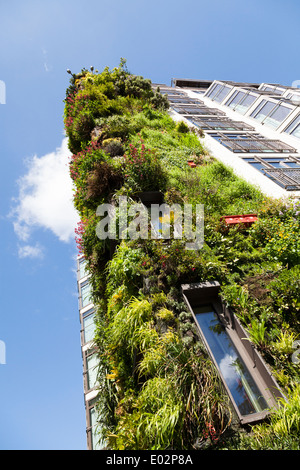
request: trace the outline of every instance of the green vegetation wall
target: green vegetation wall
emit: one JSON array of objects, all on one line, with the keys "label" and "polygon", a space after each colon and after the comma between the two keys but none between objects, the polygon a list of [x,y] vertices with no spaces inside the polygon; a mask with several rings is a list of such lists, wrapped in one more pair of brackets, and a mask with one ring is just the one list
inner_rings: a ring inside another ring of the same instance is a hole
[{"label": "green vegetation wall", "polygon": [[[74,204],[82,219],[75,233],[78,248],[87,260],[97,314],[97,325],[94,343],[99,358],[97,403],[99,438],[104,438],[109,449],[150,449],[299,448],[300,405],[299,400],[299,365],[291,360],[295,341],[299,334],[299,268],[300,246],[299,201],[273,201],[235,175],[231,170],[212,158],[203,147],[199,133],[182,123],[176,124],[168,115],[168,99],[152,89],[150,80],[130,74],[123,59],[120,66],[112,70],[105,68],[101,73],[84,70],[72,77],[66,94],[64,122],[71,152],[70,175],[74,183]],[[239,428],[217,374],[199,338],[191,316],[183,302],[180,291],[181,283],[219,280],[223,300],[232,307],[249,334],[251,341],[263,356],[289,399],[278,411],[274,411],[269,422],[244,430]],[[102,240],[97,237],[96,228],[100,219],[96,212],[98,206],[104,203],[117,204],[119,196],[126,196],[130,205],[138,201],[138,194],[144,191],[162,191],[166,204],[204,204],[205,218],[204,246],[199,250],[186,250],[184,240],[125,239],[118,243],[111,258],[112,247],[109,239]],[[249,230],[226,229],[220,221],[222,214],[258,213],[258,221]],[[191,169],[186,162],[192,158],[197,166]]]}]

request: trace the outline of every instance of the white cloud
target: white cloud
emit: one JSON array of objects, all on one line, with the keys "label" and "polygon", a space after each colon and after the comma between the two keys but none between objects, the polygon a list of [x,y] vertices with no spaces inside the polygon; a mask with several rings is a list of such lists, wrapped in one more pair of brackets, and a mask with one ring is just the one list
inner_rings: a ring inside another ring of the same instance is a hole
[{"label": "white cloud", "polygon": [[44,250],[38,243],[34,246],[28,245],[20,246],[18,250],[18,254],[19,258],[37,258],[42,259],[44,256]]},{"label": "white cloud", "polygon": [[[68,164],[70,153],[68,146],[67,138],[64,138],[61,146],[54,151],[39,158],[36,155],[27,161],[28,172],[18,180],[19,191],[19,195],[16,201],[16,205],[11,214],[14,221],[14,229],[19,239],[24,242],[28,241],[34,229],[42,228],[50,230],[63,242],[69,242],[74,236],[74,229],[79,219],[78,215],[73,205],[73,200],[72,182],[69,175]],[[27,246],[27,250],[19,252],[22,253],[38,253]],[[28,254],[25,256],[32,256]]]}]

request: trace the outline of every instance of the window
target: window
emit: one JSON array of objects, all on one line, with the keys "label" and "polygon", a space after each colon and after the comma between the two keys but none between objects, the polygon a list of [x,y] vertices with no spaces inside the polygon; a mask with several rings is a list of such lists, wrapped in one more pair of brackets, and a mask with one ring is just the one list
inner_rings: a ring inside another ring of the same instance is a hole
[{"label": "window", "polygon": [[275,182],[275,183],[279,185],[288,191],[300,190],[300,168],[288,168],[282,169],[270,168],[266,168],[264,171],[265,175]]},{"label": "window", "polygon": [[236,91],[232,97],[233,98],[229,99],[226,105],[232,108],[242,114],[245,114],[248,109],[254,102],[258,97],[257,95],[246,94],[245,92],[240,91]]},{"label": "window", "polygon": [[244,160],[274,182],[288,191],[293,190],[300,190],[300,159],[293,157],[262,157],[254,156],[250,158],[248,157],[242,159]]},{"label": "window", "polygon": [[259,389],[240,355],[225,329],[220,322],[212,306],[204,306],[194,308],[194,312],[198,323],[209,348],[232,397],[237,406],[239,411],[242,416],[260,412],[268,408],[268,406]]},{"label": "window", "polygon": [[97,379],[98,361],[96,353],[95,353],[88,355],[86,358],[86,363],[87,383],[87,389],[89,390],[95,387],[97,383]]},{"label": "window", "polygon": [[174,103],[193,104],[198,104],[202,102],[199,100],[194,99],[187,97],[173,97],[169,96],[169,99],[170,103]]},{"label": "window", "polygon": [[235,153],[242,153],[246,152],[255,153],[294,153],[297,151],[287,144],[278,140],[272,140],[264,138],[262,135],[258,134],[245,133],[227,134],[221,132],[217,133],[211,133],[210,135],[230,150]]},{"label": "window", "polygon": [[214,95],[211,99],[220,103],[222,102],[232,89],[232,87],[224,86],[223,87],[223,88],[219,90],[219,92],[215,94]]},{"label": "window", "polygon": [[267,86],[263,86],[261,90],[268,91],[272,93],[277,95],[281,95],[283,94],[285,90],[283,89],[278,89],[275,87]]},{"label": "window", "polygon": [[199,106],[172,106],[173,110],[180,114],[199,115],[217,115],[221,116],[226,114],[225,113],[214,108],[210,108],[206,106],[203,105]]},{"label": "window", "polygon": [[300,138],[300,113],[293,121],[285,130],[284,132],[294,136],[295,137]]},{"label": "window", "polygon": [[181,289],[184,300],[195,321],[201,339],[218,371],[241,424],[253,423],[266,418],[269,413],[268,409],[278,406],[277,399],[284,398],[277,383],[269,371],[261,356],[252,345],[245,331],[232,311],[224,304],[219,296],[220,284],[216,281],[198,282],[200,283],[182,285]]},{"label": "window", "polygon": [[100,426],[99,423],[98,412],[96,408],[96,399],[92,399],[86,403],[87,413],[87,430],[88,450],[105,450],[105,441],[100,440],[99,435]]},{"label": "window", "polygon": [[213,96],[221,89],[222,85],[218,84],[214,83],[216,84],[212,84],[210,88],[207,91],[204,96],[208,97],[212,97]]},{"label": "window", "polygon": [[288,107],[281,104],[277,105],[274,102],[263,100],[253,113],[250,115],[260,122],[276,129],[284,119],[291,113],[292,109]]},{"label": "window", "polygon": [[234,107],[238,104],[244,97],[245,99],[246,93],[242,91],[235,91],[231,97],[225,104],[225,105],[230,107],[232,108],[236,108]]},{"label": "window", "polygon": [[94,407],[89,410],[90,414],[91,432],[92,450],[99,450],[103,449],[104,445],[103,442],[99,441],[99,437],[97,431],[97,413],[95,409],[95,407]]},{"label": "window", "polygon": [[289,115],[292,110],[291,108],[281,105],[279,105],[271,114],[271,115],[267,117],[264,121],[265,124],[271,127],[277,128],[284,119]]},{"label": "window", "polygon": [[80,287],[81,291],[81,308],[85,307],[86,306],[92,302],[91,299],[91,286],[88,281],[83,282]]},{"label": "window", "polygon": [[82,320],[83,332],[83,343],[86,343],[93,340],[95,331],[95,323],[94,321],[95,317],[95,313],[93,309],[92,309],[87,312],[88,314],[84,316]]},{"label": "window", "polygon": [[253,112],[251,115],[251,117],[253,117],[260,122],[262,122],[265,118],[271,111],[276,105],[275,103],[266,101],[267,100],[263,100],[260,104]]},{"label": "window", "polygon": [[83,258],[82,257],[79,261],[79,278],[81,279],[87,275],[86,268],[86,260]]},{"label": "window", "polygon": [[201,117],[202,118],[196,117],[190,117],[189,119],[195,126],[200,127],[204,130],[226,130],[230,131],[247,130],[252,130],[254,128],[243,122],[233,121],[227,118],[223,118]]},{"label": "window", "polygon": [[172,95],[181,96],[186,96],[184,92],[182,92],[172,89],[168,90],[164,89],[161,89],[160,92],[162,94]]}]

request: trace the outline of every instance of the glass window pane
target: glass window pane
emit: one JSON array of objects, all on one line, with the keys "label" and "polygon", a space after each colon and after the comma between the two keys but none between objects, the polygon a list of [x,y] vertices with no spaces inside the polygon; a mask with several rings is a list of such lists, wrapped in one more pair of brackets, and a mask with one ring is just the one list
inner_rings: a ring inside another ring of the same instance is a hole
[{"label": "glass window pane", "polygon": [[236,105],[235,110],[244,115],[249,108],[254,102],[257,98],[257,96],[251,95],[247,95],[241,102]]},{"label": "glass window pane", "polygon": [[224,86],[219,93],[214,95],[214,97],[212,97],[212,100],[219,102],[219,103],[222,102],[232,89],[231,87],[225,86]]},{"label": "glass window pane", "polygon": [[275,103],[271,102],[266,102],[264,99],[265,103],[262,107],[260,104],[259,109],[259,111],[256,110],[250,115],[260,122],[267,116],[276,105]]},{"label": "glass window pane", "polygon": [[291,113],[292,109],[282,105],[280,105],[272,114],[265,119],[264,123],[272,127],[277,128],[282,121]]},{"label": "glass window pane", "polygon": [[204,96],[210,97],[214,96],[215,93],[220,90],[220,89],[222,85],[218,84],[214,84],[210,90],[208,90],[208,93]]},{"label": "glass window pane", "polygon": [[86,343],[93,340],[94,336],[95,328],[95,323],[94,321],[95,315],[93,314],[86,317],[83,320],[84,338],[84,342]]},{"label": "glass window pane", "polygon": [[285,130],[284,132],[287,133],[289,133],[294,136],[300,138],[300,114]]},{"label": "glass window pane", "polygon": [[265,168],[265,167],[262,163],[254,161],[252,161],[248,163],[252,164],[250,165],[252,166],[259,170],[263,169],[261,168]]},{"label": "glass window pane", "polygon": [[79,273],[80,279],[87,275],[86,268],[86,261],[85,259],[81,259],[79,262]]},{"label": "glass window pane", "polygon": [[102,450],[105,446],[104,441],[103,443],[100,439],[99,441],[99,436],[97,430],[98,425],[97,424],[97,414],[98,414],[94,407],[90,409],[90,418],[92,438],[92,449],[95,450]]},{"label": "glass window pane", "polygon": [[91,389],[96,386],[97,380],[97,368],[98,362],[96,353],[91,355],[86,358],[87,367],[88,387],[88,389]]},{"label": "glass window pane", "polygon": [[295,137],[300,138],[300,123],[291,133],[291,135],[293,135]]},{"label": "glass window pane", "polygon": [[200,327],[230,392],[242,416],[262,411],[267,408],[267,404],[252,377],[240,355],[225,329],[220,322],[212,307],[207,306],[205,307],[199,307],[194,309],[197,321]]},{"label": "glass window pane", "polygon": [[288,162],[290,161],[286,162],[285,161],[285,165],[289,166],[287,167],[296,168],[300,168],[300,163],[292,162]]},{"label": "glass window pane", "polygon": [[91,287],[89,283],[84,283],[81,287],[82,306],[83,307],[84,307],[90,303],[91,303]]},{"label": "glass window pane", "polygon": [[243,96],[244,98],[246,94],[247,93],[239,91],[235,91],[234,93],[225,104],[230,107],[234,108],[237,103],[242,100]]}]

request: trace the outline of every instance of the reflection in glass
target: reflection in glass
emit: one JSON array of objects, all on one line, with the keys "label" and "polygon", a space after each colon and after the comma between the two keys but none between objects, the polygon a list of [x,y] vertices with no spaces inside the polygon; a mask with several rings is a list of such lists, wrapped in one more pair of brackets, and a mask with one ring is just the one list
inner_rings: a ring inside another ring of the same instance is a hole
[{"label": "reflection in glass", "polygon": [[265,118],[271,111],[276,105],[272,102],[267,102],[264,100],[263,100],[259,107],[250,115],[260,122],[264,120]]},{"label": "reflection in glass", "polygon": [[298,117],[286,128],[284,132],[289,133],[294,136],[300,138],[300,115],[298,115]]},{"label": "reflection in glass", "polygon": [[94,336],[95,330],[94,313],[84,318],[83,319],[84,339],[84,343],[86,343],[93,340]]},{"label": "reflection in glass", "polygon": [[222,86],[223,85],[217,84],[213,84],[212,86],[205,95],[206,96],[211,98],[219,91]]},{"label": "reflection in glass", "polygon": [[249,95],[247,95],[240,103],[239,102],[235,108],[235,110],[242,114],[245,114],[248,109],[254,102],[257,98],[257,96]]},{"label": "reflection in glass", "polygon": [[264,123],[271,127],[277,128],[279,125],[288,115],[292,111],[291,108],[285,107],[287,106],[280,105],[272,114],[265,119]]},{"label": "reflection in glass", "polygon": [[102,450],[105,446],[104,442],[101,440],[99,440],[99,431],[98,426],[99,428],[98,421],[98,413],[95,408],[96,407],[94,407],[90,409],[90,418],[91,428],[92,436],[91,434],[92,440],[92,449],[95,450]]},{"label": "reflection in glass", "polygon": [[79,278],[81,279],[87,275],[88,274],[86,270],[86,264],[87,264],[85,259],[83,257],[81,260],[80,258],[79,265]]},{"label": "reflection in glass", "polygon": [[232,89],[232,87],[230,87],[224,86],[220,91],[220,92],[212,97],[210,98],[220,103],[222,102]]},{"label": "reflection in glass", "polygon": [[198,323],[224,379],[231,394],[242,416],[262,411],[268,407],[257,386],[249,372],[245,364],[225,329],[218,319],[217,315],[211,306],[195,307],[194,312]]},{"label": "reflection in glass", "polygon": [[87,282],[81,285],[82,307],[84,307],[90,303],[91,303],[91,285]]},{"label": "reflection in glass", "polygon": [[97,371],[98,361],[96,353],[91,355],[86,358],[87,365],[88,385],[88,389],[91,389],[96,386],[97,380]]}]

